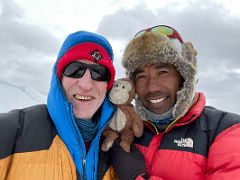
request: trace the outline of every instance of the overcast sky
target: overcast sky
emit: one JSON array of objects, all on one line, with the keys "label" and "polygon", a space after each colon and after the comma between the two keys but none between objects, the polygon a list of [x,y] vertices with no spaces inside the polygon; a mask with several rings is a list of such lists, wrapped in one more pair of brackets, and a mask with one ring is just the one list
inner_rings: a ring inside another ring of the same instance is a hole
[{"label": "overcast sky", "polygon": [[[109,39],[113,46],[115,57],[114,63],[117,68],[117,77],[125,76],[121,64],[121,58],[125,45],[133,36],[138,31],[145,28],[159,24],[164,24],[172,26],[179,31],[185,41],[191,41],[198,52],[198,76],[199,80],[197,90],[205,93],[207,100],[207,104],[225,110],[240,113],[240,14],[238,1],[230,0],[183,0],[179,1],[175,0],[106,0],[102,1],[94,0],[50,0],[0,0],[0,73],[1,71],[0,81],[22,84],[36,90],[47,97],[51,74],[52,66],[55,61],[62,42],[69,33],[81,30],[93,31],[101,34]],[[11,91],[3,96],[12,96]]]}]

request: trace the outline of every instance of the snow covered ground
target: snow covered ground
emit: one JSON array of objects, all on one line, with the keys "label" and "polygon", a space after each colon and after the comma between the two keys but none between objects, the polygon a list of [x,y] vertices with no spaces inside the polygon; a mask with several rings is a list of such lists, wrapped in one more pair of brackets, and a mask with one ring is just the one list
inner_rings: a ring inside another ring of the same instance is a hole
[{"label": "snow covered ground", "polygon": [[24,107],[33,106],[31,105],[46,103],[46,99],[48,98],[35,90],[22,84],[20,84],[8,82],[5,81],[0,79],[0,113],[7,112],[13,109],[24,108]]}]

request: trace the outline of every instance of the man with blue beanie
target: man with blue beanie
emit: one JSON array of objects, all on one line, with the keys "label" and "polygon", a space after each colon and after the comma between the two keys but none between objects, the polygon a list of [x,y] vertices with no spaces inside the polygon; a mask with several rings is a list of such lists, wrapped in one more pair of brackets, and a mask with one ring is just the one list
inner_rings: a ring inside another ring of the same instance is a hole
[{"label": "man with blue beanie", "polygon": [[110,166],[110,161],[107,153],[100,152],[101,133],[114,113],[115,109],[108,99],[107,92],[112,86],[115,75],[115,69],[113,65],[113,52],[110,43],[103,37],[94,33],[84,31],[80,31],[69,35],[64,42],[61,48],[56,62],[53,67],[50,91],[49,90],[47,105],[38,105],[22,109],[14,110],[8,113],[0,114],[0,179],[16,179],[20,180],[33,179],[37,180],[42,179],[60,180],[71,179],[91,180],[98,179],[113,179],[113,172]]}]

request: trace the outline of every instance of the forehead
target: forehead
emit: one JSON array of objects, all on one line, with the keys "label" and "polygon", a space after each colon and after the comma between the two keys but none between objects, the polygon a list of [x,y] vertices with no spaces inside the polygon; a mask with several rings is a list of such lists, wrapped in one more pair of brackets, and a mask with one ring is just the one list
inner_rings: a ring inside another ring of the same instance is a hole
[{"label": "forehead", "polygon": [[135,74],[138,73],[143,72],[148,69],[156,69],[165,68],[169,68],[177,71],[177,69],[174,65],[163,63],[156,63],[152,64],[142,65],[134,72]]}]

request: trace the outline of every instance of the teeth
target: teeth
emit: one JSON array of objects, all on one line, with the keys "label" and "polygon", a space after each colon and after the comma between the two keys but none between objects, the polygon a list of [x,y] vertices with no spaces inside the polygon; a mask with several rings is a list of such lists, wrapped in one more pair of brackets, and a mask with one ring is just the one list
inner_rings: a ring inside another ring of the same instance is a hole
[{"label": "teeth", "polygon": [[159,103],[165,100],[166,98],[167,97],[158,99],[150,100],[149,101],[149,102],[154,104]]},{"label": "teeth", "polygon": [[74,97],[78,100],[82,100],[87,101],[93,99],[93,97],[91,96],[86,96],[78,95],[74,95]]}]

